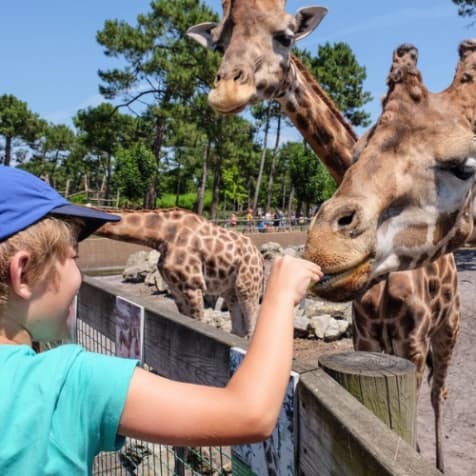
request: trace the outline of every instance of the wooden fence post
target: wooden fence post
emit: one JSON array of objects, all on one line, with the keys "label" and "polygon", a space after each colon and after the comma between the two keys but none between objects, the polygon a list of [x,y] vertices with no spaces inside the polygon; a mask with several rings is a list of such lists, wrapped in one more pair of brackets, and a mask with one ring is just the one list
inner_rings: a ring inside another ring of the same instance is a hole
[{"label": "wooden fence post", "polygon": [[413,363],[405,359],[388,354],[367,352],[349,352],[343,353],[326,354],[319,357],[319,365],[333,378],[379,418],[414,448],[416,445],[416,369]]}]

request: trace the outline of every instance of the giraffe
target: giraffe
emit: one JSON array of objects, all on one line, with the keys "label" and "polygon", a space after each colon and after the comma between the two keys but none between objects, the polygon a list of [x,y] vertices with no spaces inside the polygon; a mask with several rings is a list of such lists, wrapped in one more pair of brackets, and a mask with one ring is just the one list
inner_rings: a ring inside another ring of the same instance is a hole
[{"label": "giraffe", "polygon": [[[376,124],[359,145],[355,160],[334,196],[322,207],[311,225],[306,246],[306,257],[319,263],[328,275],[322,284],[315,287],[315,293],[336,299],[358,295],[378,280],[401,274],[396,270],[414,268],[419,272],[446,264],[440,276],[453,275],[454,261],[450,253],[469,239],[473,239],[476,162],[476,39],[463,41],[459,46],[459,60],[451,86],[439,93],[432,93],[424,86],[421,74],[416,67],[418,52],[414,46],[405,44],[394,51],[395,60],[387,81],[388,91],[383,101],[383,110]],[[400,328],[420,326],[426,333],[419,333],[414,340],[403,337],[400,331],[381,320],[372,322],[375,331],[384,334],[383,348],[397,345],[419,356],[417,363],[420,381],[424,358],[429,353],[433,361],[433,377],[431,399],[435,414],[435,429],[437,444],[437,467],[443,471],[440,416],[445,395],[444,382],[458,330],[458,320],[455,288],[432,272],[424,275],[418,290],[401,281],[390,295],[401,309],[397,322]],[[433,314],[420,307],[420,313],[406,314],[404,303],[421,298],[424,292],[433,305]],[[369,344],[368,322],[361,319],[361,338]],[[327,247],[328,240],[332,240],[332,247]]]},{"label": "giraffe", "polygon": [[209,49],[224,51],[223,59],[215,79],[214,85],[209,94],[209,104],[218,112],[225,114],[234,114],[243,110],[247,105],[266,100],[276,100],[322,161],[338,184],[341,180],[345,171],[352,163],[352,148],[358,137],[329,97],[297,57],[289,53],[294,43],[310,34],[319,24],[328,11],[323,7],[306,7],[299,9],[294,17],[284,12],[284,2],[280,0],[263,0],[259,2],[243,0],[223,0],[225,15],[220,23],[204,23],[190,27],[187,31],[187,35]]},{"label": "giraffe", "polygon": [[180,312],[190,317],[201,320],[203,316],[203,294],[218,295],[223,297],[230,311],[233,333],[239,336],[250,336],[254,328],[263,288],[264,265],[261,253],[247,236],[215,225],[201,216],[184,209],[175,208],[169,209],[113,212],[121,217],[122,221],[103,225],[95,234],[113,239],[149,246],[160,251],[158,269],[166,282]]},{"label": "giraffe", "polygon": [[[317,154],[339,185],[352,163],[354,146],[356,155],[369,133],[356,144],[357,137],[330,99],[298,59],[289,52],[295,42],[313,31],[327,12],[323,7],[300,8],[294,17],[284,11],[285,2],[281,0],[269,0],[258,2],[243,0],[223,0],[224,17],[219,24],[205,23],[189,28],[187,34],[202,45],[214,50],[223,50],[224,56],[209,97],[209,104],[220,113],[233,113],[241,111],[246,105],[265,100],[276,100]],[[447,311],[445,321],[452,330],[453,340],[448,344],[449,354],[443,365],[439,360],[427,361],[435,370],[434,388],[436,382],[443,381],[459,323],[459,299],[456,268],[453,255],[449,254],[419,269],[390,273],[378,283],[368,287],[360,293],[350,293],[344,296],[333,293],[324,294],[321,290],[321,296],[335,300],[352,300],[354,348],[358,350],[375,350],[388,352],[409,359],[416,364],[418,390],[421,385],[426,356],[414,352],[413,348],[392,344],[398,334],[402,340],[427,339],[431,330],[419,316],[440,316],[441,303],[438,298],[446,299]],[[436,451],[437,467],[443,468],[439,407],[432,396],[432,403],[435,414]],[[388,346],[389,338],[382,335],[375,321],[381,322],[384,315],[387,326],[383,330],[394,337]],[[419,299],[410,300],[416,289],[420,294]],[[395,68],[402,57],[394,56]],[[307,247],[306,256],[313,258]],[[402,323],[401,315],[407,316]],[[318,289],[326,289],[325,284]]]}]

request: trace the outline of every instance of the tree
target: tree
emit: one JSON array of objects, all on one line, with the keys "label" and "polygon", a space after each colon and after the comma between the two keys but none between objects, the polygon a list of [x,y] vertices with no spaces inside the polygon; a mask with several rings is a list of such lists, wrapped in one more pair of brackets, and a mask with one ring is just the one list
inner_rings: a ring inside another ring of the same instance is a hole
[{"label": "tree", "polygon": [[187,102],[198,92],[210,84],[218,67],[218,56],[211,54],[185,37],[185,31],[191,25],[217,18],[216,14],[196,0],[156,0],[151,3],[151,12],[137,16],[137,26],[132,26],[123,21],[115,20],[106,20],[104,29],[97,34],[97,41],[105,48],[104,52],[108,56],[121,59],[125,67],[98,71],[102,83],[99,91],[108,99],[120,98],[124,102],[118,107],[127,107],[132,110],[146,106],[155,119],[155,136],[151,144],[157,162],[155,176],[147,196],[147,208],[155,207],[159,184],[159,177],[158,173],[161,168],[162,147],[168,119],[167,106],[177,101]]},{"label": "tree", "polygon": [[359,65],[350,47],[346,43],[340,42],[333,45],[328,43],[319,46],[317,56],[313,57],[308,51],[298,52],[298,55],[310,71],[333,100],[337,107],[354,126],[370,126],[370,114],[360,109],[367,103],[372,100],[371,94],[363,90],[363,82],[366,78],[366,68]]},{"label": "tree", "polygon": [[11,164],[15,138],[25,142],[33,142],[36,138],[41,129],[42,125],[41,121],[38,115],[30,111],[26,103],[18,99],[12,95],[4,95],[0,97],[0,135],[4,137],[5,141],[5,152],[3,160],[3,164],[7,166]]},{"label": "tree", "polygon": [[96,188],[102,188],[100,181],[104,180],[106,200],[110,197],[110,182],[112,174],[112,159],[115,152],[120,146],[127,147],[135,131],[135,119],[131,116],[119,113],[110,103],[103,103],[96,107],[78,111],[77,115],[72,119],[78,130],[78,136],[80,141],[86,146],[87,150],[94,154],[97,159]]},{"label": "tree", "polygon": [[119,148],[116,153],[115,160],[116,158],[115,172],[113,178],[113,183],[116,189],[124,196],[132,202],[143,199],[149,188],[155,169],[155,159],[151,150],[142,142],[136,142],[128,148]]},{"label": "tree", "polygon": [[[74,145],[76,138],[74,133],[67,125],[61,124],[56,125],[43,121],[42,130],[37,139],[32,146],[33,155],[24,168],[26,168],[31,172],[41,177],[55,188],[59,188],[65,185],[66,179],[59,168],[70,153]],[[59,182],[58,181],[60,174],[62,176]]]},{"label": "tree", "polygon": [[[458,6],[458,15],[464,17],[476,17],[476,0],[452,0],[454,4]],[[472,26],[474,24],[476,20],[471,23]]]},{"label": "tree", "polygon": [[287,163],[292,184],[294,188],[295,194],[297,200],[296,215],[301,216],[303,205],[305,208],[305,214],[308,215],[312,204],[319,204],[330,197],[335,192],[335,182],[329,174],[322,164],[306,144],[300,143],[289,143],[282,147],[280,153],[283,161]]}]

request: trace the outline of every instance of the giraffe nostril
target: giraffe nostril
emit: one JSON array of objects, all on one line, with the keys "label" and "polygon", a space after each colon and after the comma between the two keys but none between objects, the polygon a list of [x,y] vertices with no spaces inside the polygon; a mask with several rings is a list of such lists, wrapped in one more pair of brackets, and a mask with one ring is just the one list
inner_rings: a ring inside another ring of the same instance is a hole
[{"label": "giraffe nostril", "polygon": [[244,82],[245,80],[245,76],[243,72],[244,71],[239,70],[235,72],[233,79],[233,81],[238,82]]}]

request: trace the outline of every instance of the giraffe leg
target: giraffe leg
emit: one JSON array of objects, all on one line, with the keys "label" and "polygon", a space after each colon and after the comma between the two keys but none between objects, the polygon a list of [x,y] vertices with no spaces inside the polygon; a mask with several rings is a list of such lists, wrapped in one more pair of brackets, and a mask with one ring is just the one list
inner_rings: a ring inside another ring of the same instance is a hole
[{"label": "giraffe leg", "polygon": [[180,291],[170,288],[168,289],[173,296],[180,313],[198,320],[203,320],[204,312],[203,298],[203,294],[201,289],[185,289]]},{"label": "giraffe leg", "polygon": [[255,271],[251,277],[249,273],[239,273],[236,280],[235,287],[235,294],[240,311],[241,319],[243,323],[245,335],[249,338],[254,331],[259,311],[261,294],[262,294],[264,277],[262,272]]},{"label": "giraffe leg", "polygon": [[432,372],[431,401],[434,412],[435,430],[436,464],[437,468],[444,473],[444,467],[442,427],[442,416],[443,404],[447,396],[447,390],[445,387],[445,382],[450,361],[458,333],[460,316],[459,309],[451,313],[451,315],[435,333],[431,338],[431,350],[433,373]]},{"label": "giraffe leg", "polygon": [[239,336],[244,337],[248,335],[248,331],[244,316],[237,296],[234,290],[231,290],[223,295],[224,300],[227,306],[230,313],[231,323],[231,333]]}]

